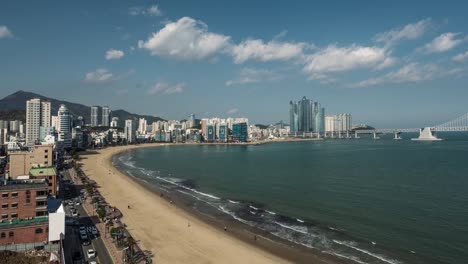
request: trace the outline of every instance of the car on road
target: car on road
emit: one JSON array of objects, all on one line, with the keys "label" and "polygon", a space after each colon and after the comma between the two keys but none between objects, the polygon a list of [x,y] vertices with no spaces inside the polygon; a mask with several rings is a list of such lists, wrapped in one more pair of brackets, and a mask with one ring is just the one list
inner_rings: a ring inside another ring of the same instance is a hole
[{"label": "car on road", "polygon": [[87,246],[91,244],[90,240],[88,239],[86,239],[82,241],[82,245]]},{"label": "car on road", "polygon": [[76,211],[73,211],[72,214],[73,217],[78,217],[79,215],[80,214]]},{"label": "car on road", "polygon": [[87,234],[80,234],[81,241],[82,240],[88,240],[88,238]]},{"label": "car on road", "polygon": [[75,204],[77,206],[81,205],[81,202],[80,201],[76,201]]},{"label": "car on road", "polygon": [[83,225],[79,226],[79,230],[80,234],[86,234],[87,233],[86,230],[85,226],[81,226]]},{"label": "car on road", "polygon": [[91,229],[91,233],[95,236],[97,236],[98,232],[96,228],[97,227],[92,227]]},{"label": "car on road", "polygon": [[95,258],[96,256],[96,251],[93,249],[88,249],[87,254],[88,258]]},{"label": "car on road", "polygon": [[74,205],[73,201],[68,201],[68,203],[66,203],[70,206],[73,206]]}]

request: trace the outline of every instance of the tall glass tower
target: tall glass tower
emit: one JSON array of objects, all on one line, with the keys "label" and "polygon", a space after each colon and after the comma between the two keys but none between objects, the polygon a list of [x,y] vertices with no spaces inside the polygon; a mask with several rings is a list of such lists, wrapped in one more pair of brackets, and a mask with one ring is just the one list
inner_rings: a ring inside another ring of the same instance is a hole
[{"label": "tall glass tower", "polygon": [[304,96],[299,102],[290,101],[290,107],[289,111],[290,121],[290,133],[294,134],[297,132],[324,132],[325,114],[324,115],[325,109],[318,102],[314,102]]}]

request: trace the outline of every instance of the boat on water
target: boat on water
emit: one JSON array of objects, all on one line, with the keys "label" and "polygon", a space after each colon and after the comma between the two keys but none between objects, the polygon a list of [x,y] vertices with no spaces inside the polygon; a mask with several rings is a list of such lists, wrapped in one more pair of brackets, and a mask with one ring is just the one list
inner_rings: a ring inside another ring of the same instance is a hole
[{"label": "boat on water", "polygon": [[417,141],[439,141],[443,140],[443,139],[436,137],[435,133],[430,127],[420,128],[420,134],[418,138],[413,138],[410,140]]}]

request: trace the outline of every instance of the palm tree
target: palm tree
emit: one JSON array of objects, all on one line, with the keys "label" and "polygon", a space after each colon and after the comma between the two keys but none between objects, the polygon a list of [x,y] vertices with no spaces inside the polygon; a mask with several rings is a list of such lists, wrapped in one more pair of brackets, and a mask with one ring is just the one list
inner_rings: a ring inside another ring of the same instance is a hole
[{"label": "palm tree", "polygon": [[126,251],[128,263],[133,263],[133,255],[134,247],[136,244],[136,242],[133,237],[129,236],[128,236],[125,242],[125,246],[128,247],[128,250]]}]

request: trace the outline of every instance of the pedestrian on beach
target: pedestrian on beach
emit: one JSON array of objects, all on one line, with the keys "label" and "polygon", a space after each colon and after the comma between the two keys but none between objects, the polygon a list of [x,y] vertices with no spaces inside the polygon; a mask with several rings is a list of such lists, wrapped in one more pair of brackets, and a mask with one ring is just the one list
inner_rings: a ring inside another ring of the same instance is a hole
[{"label": "pedestrian on beach", "polygon": [[225,225],[224,227],[224,231],[227,231],[227,227]]}]

